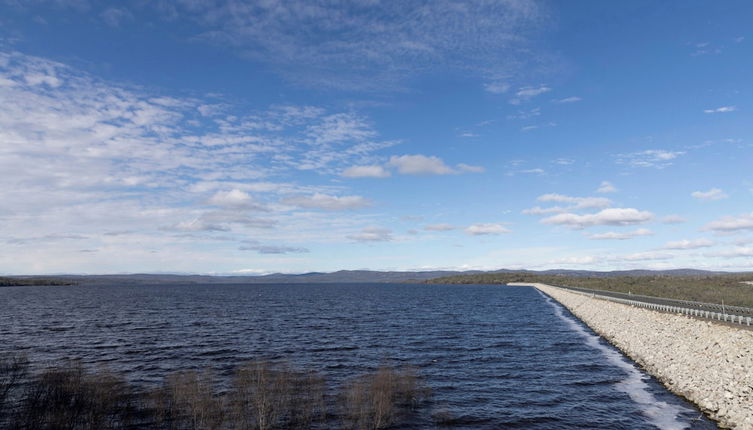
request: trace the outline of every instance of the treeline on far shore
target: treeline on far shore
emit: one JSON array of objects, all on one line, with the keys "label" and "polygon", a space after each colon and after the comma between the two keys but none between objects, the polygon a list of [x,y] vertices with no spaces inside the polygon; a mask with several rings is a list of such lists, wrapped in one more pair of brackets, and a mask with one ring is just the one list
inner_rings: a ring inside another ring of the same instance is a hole
[{"label": "treeline on far shore", "polygon": [[41,286],[48,285],[57,286],[76,285],[76,282],[58,279],[38,278],[22,278],[0,277],[0,287],[9,286]]},{"label": "treeline on far shore", "polygon": [[[373,371],[355,377],[338,387],[332,387],[319,372],[299,370],[283,363],[262,360],[245,363],[235,369],[229,383],[219,384],[211,369],[200,371],[181,371],[168,374],[161,385],[149,388],[136,387],[120,375],[103,368],[88,371],[78,362],[69,362],[59,366],[33,371],[26,357],[13,354],[0,357],[0,429],[85,429],[89,430],[118,429],[242,429],[246,430],[332,428],[357,429],[380,429],[402,424],[428,403],[430,392],[412,368],[384,365]],[[433,417],[437,425],[449,419],[441,413]]]},{"label": "treeline on far shore", "polygon": [[511,273],[486,273],[452,276],[433,279],[425,282],[430,283],[463,284],[503,284],[511,282],[527,282],[621,292],[667,298],[712,303],[722,303],[735,306],[753,307],[753,285],[746,283],[753,281],[753,274],[673,275],[656,275],[593,277],[585,276],[549,275],[521,272]]}]

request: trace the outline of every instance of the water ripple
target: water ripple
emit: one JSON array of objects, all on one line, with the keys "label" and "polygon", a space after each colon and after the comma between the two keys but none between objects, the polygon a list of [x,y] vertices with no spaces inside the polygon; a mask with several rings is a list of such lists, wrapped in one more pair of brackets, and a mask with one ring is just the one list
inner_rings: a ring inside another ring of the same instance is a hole
[{"label": "water ripple", "polygon": [[402,429],[435,428],[434,414],[442,415],[442,426],[460,429],[578,429],[717,428],[706,420],[694,421],[700,412],[670,393],[573,320],[531,288],[498,286],[361,284],[357,285],[203,285],[28,287],[0,288],[0,352],[23,351],[36,363],[43,365],[77,357],[87,366],[102,364],[125,373],[134,384],[158,384],[167,372],[212,366],[220,377],[229,375],[234,366],[248,360],[265,358],[287,360],[299,367],[322,371],[334,385],[386,362],[415,366],[433,391],[433,404]]}]

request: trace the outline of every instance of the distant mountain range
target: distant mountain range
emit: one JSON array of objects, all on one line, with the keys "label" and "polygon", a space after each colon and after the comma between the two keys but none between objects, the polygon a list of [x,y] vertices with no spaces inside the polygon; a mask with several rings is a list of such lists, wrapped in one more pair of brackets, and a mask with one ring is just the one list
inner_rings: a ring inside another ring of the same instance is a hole
[{"label": "distant mountain range", "polygon": [[190,275],[170,274],[124,274],[102,275],[66,275],[44,276],[16,276],[12,278],[26,280],[47,279],[84,284],[111,284],[115,283],[132,284],[228,284],[269,283],[378,283],[422,281],[443,277],[460,275],[506,273],[525,273],[545,275],[558,275],[574,277],[595,277],[604,278],[622,276],[696,276],[726,274],[731,272],[695,270],[697,269],[681,269],[654,271],[650,270],[603,271],[569,270],[563,269],[540,271],[502,269],[494,271],[379,271],[359,270],[343,270],[329,273],[315,272],[300,274],[280,274],[235,276]]}]

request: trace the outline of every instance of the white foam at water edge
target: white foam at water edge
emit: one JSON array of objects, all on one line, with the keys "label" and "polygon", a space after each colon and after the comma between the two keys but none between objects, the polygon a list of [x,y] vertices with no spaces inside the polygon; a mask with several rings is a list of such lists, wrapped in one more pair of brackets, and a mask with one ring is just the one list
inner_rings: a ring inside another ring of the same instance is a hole
[{"label": "white foam at water edge", "polygon": [[555,303],[550,297],[537,290],[554,309],[557,316],[567,323],[570,328],[584,338],[587,344],[602,353],[610,363],[626,371],[629,376],[615,385],[618,390],[627,394],[633,401],[642,406],[642,412],[649,422],[662,430],[680,430],[690,427],[690,423],[684,423],[678,420],[678,415],[683,412],[689,412],[689,410],[678,405],[672,405],[662,401],[658,401],[654,395],[649,391],[649,385],[644,381],[645,377],[634,365],[627,361],[625,357],[615,350],[600,343],[599,336],[589,333],[578,323],[564,314],[560,305]]}]

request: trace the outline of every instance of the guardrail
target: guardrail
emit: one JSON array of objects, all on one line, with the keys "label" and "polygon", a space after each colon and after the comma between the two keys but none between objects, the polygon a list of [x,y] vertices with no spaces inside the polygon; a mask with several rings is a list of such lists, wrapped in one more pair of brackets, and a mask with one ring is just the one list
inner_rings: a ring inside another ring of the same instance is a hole
[{"label": "guardrail", "polygon": [[[648,301],[630,299],[597,293],[596,290],[588,290],[571,287],[558,286],[556,287],[566,289],[576,293],[614,302],[646,308],[652,310],[682,314],[690,316],[709,319],[750,326],[753,324],[753,316],[728,313],[725,308],[722,312],[717,312],[709,310],[658,303],[652,303]],[[727,308],[721,305],[703,303],[699,302],[681,301],[678,300],[679,303],[690,303],[696,305],[708,305]],[[743,313],[750,313],[753,309],[740,307],[730,307],[737,311]],[[636,296],[640,298],[649,298],[653,300],[666,301],[672,301],[669,299],[665,299],[648,296]]]}]

